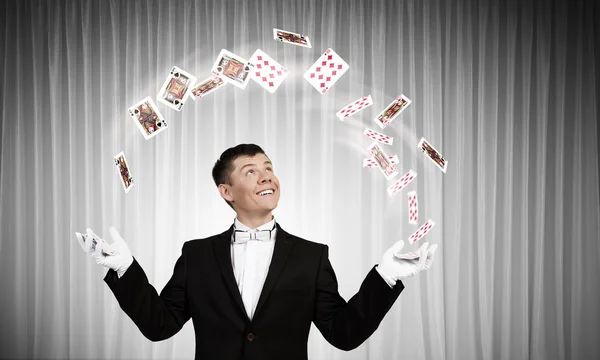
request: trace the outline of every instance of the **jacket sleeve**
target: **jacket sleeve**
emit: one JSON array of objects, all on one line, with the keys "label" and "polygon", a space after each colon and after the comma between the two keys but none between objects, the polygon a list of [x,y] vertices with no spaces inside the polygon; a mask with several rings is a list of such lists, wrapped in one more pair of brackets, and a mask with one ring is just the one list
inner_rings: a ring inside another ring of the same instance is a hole
[{"label": "jacket sleeve", "polygon": [[181,255],[177,261],[171,278],[159,295],[155,289],[149,282],[145,273],[135,258],[133,262],[120,279],[114,270],[109,270],[104,279],[118,301],[121,308],[133,321],[145,337],[152,341],[160,341],[169,338],[178,332],[191,317],[186,292],[187,273],[186,254],[186,244],[184,244]]},{"label": "jacket sleeve", "polygon": [[336,276],[328,258],[328,247],[326,244],[322,251],[317,283],[315,310],[313,316],[313,322],[327,341],[338,349],[349,351],[359,346],[374,333],[386,314],[392,306],[404,287],[401,281],[397,281],[393,287],[389,286],[373,267],[367,275],[360,287],[359,291],[347,302],[339,295]]}]

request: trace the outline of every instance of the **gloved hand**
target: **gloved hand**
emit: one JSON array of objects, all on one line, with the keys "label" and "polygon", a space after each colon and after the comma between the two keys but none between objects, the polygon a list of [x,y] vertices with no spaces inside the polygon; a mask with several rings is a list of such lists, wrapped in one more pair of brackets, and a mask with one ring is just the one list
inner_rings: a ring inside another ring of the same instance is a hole
[{"label": "gloved hand", "polygon": [[402,249],[404,245],[404,241],[400,240],[385,252],[377,268],[381,274],[391,280],[395,281],[416,275],[419,271],[427,269],[432,265],[434,254],[437,248],[436,243],[427,250],[428,243],[424,243],[417,252],[419,255],[419,259],[400,259],[396,257]]},{"label": "gloved hand", "polygon": [[89,252],[95,259],[98,264],[106,267],[112,269],[117,272],[119,279],[134,261],[130,250],[128,246],[118,233],[114,227],[110,227],[109,231],[114,243],[109,245],[107,242],[95,235],[91,229],[87,227],[87,237],[77,232],[76,235],[77,239],[85,252]]}]

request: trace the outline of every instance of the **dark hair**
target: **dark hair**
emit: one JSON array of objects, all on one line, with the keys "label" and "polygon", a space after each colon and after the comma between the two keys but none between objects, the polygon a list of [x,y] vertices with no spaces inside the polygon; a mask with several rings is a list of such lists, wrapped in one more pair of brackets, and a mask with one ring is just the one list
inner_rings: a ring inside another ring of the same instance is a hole
[{"label": "dark hair", "polygon": [[[221,184],[226,184],[230,185],[230,176],[234,169],[233,167],[233,163],[239,156],[254,156],[257,154],[266,154],[260,146],[253,144],[240,144],[236,146],[229,148],[223,152],[218,160],[216,161],[212,171],[212,177],[217,187]],[[229,201],[225,200],[229,206],[233,209],[233,205]]]}]

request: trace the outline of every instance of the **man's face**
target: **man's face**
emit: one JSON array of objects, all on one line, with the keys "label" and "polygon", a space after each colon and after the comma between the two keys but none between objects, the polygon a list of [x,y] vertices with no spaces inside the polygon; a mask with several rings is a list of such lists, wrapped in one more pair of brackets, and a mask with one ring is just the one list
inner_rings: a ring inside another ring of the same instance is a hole
[{"label": "man's face", "polygon": [[245,214],[247,216],[262,216],[267,215],[277,207],[280,195],[280,187],[278,179],[274,174],[272,164],[268,157],[264,154],[257,154],[254,156],[240,156],[233,161],[234,169],[230,176],[230,185],[224,184],[219,185],[219,190],[224,198],[233,203],[236,212]]}]

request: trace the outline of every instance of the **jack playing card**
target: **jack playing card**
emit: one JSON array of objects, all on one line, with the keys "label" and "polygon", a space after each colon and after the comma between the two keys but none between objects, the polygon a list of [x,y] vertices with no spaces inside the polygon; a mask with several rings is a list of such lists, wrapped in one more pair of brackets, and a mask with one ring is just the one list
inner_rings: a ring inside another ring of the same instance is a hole
[{"label": "jack playing card", "polygon": [[232,84],[242,89],[246,87],[250,77],[250,71],[252,70],[252,66],[248,61],[241,57],[232,53],[226,49],[222,49],[213,66],[212,71],[220,76],[223,80]]},{"label": "jack playing card", "polygon": [[286,43],[300,46],[304,47],[311,48],[311,45],[308,37],[304,35],[287,31],[274,28],[273,30],[274,38],[275,40]]},{"label": "jack playing card", "polygon": [[411,100],[401,94],[384,109],[374,120],[380,127],[382,129],[386,128],[411,102]]},{"label": "jack playing card", "polygon": [[170,107],[178,111],[180,111],[186,100],[190,92],[191,87],[197,80],[195,77],[175,66],[173,66],[169,75],[158,93],[158,100]]},{"label": "jack playing card", "polygon": [[192,97],[195,100],[200,98],[216,90],[220,87],[226,83],[218,75],[214,74],[212,76],[206,79],[199,83],[194,85],[191,91]]},{"label": "jack playing card", "polygon": [[408,192],[408,199],[409,219],[409,223],[412,224],[418,224],[418,209],[417,196],[416,191],[412,191]]},{"label": "jack playing card", "polygon": [[436,150],[425,138],[422,138],[418,144],[418,148],[431,160],[445,173],[447,168],[447,160],[438,152]]},{"label": "jack playing card", "polygon": [[391,162],[388,156],[381,148],[376,142],[369,146],[368,151],[369,154],[378,165],[387,180],[389,180],[397,175],[398,171],[395,166]]},{"label": "jack playing card", "polygon": [[390,196],[394,195],[407,185],[415,178],[417,174],[411,170],[410,170],[398,180],[398,181],[389,187],[388,187],[387,191]]},{"label": "jack playing card", "polygon": [[371,95],[366,96],[368,97],[363,97],[357,100],[346,106],[335,114],[342,121],[351,116],[355,113],[373,104],[372,100]]},{"label": "jack playing card", "polygon": [[249,61],[253,66],[254,68],[251,72],[251,78],[270,93],[274,93],[288,75],[288,71],[281,65],[261,50],[257,49],[250,59]]},{"label": "jack playing card", "polygon": [[420,239],[428,233],[435,224],[431,219],[426,222],[416,231],[409,238],[410,243],[413,244],[420,240]]},{"label": "jack playing card", "polygon": [[[371,158],[367,158],[363,159],[363,167],[366,168],[378,167],[378,165],[376,161]],[[391,164],[398,164],[399,162],[397,155],[388,155],[388,159],[390,160]]]},{"label": "jack playing card", "polygon": [[371,139],[385,144],[392,145],[393,143],[393,137],[380,133],[374,131],[367,128],[363,133],[366,136]]},{"label": "jack playing card", "polygon": [[150,97],[147,97],[128,109],[129,114],[133,119],[137,127],[143,135],[146,140],[150,139],[167,128],[167,124],[156,105]]},{"label": "jack playing card", "polygon": [[322,94],[325,94],[339,79],[349,68],[349,65],[329,47],[322,56],[305,72],[304,77],[310,84]]},{"label": "jack playing card", "polygon": [[115,164],[117,168],[117,171],[120,177],[124,189],[127,194],[133,185],[133,179],[130,173],[123,151],[119,152],[114,158]]}]

